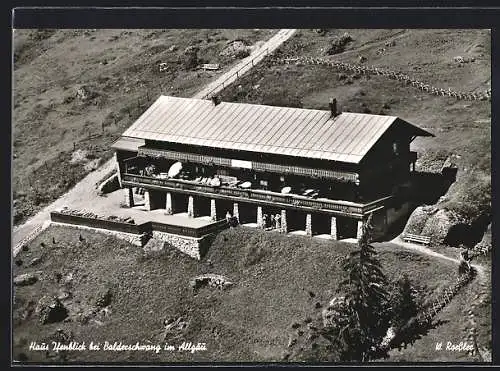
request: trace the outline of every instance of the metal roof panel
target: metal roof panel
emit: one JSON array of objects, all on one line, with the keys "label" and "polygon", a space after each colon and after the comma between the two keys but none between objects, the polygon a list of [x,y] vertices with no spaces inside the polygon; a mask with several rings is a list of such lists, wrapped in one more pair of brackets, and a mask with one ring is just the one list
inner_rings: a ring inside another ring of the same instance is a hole
[{"label": "metal roof panel", "polygon": [[254,152],[274,153],[292,156],[326,159],[345,162],[358,163],[396,120],[402,124],[409,126],[416,135],[433,135],[394,116],[388,116],[353,113],[342,113],[332,119],[330,111],[223,102],[215,105],[209,100],[165,96],[161,96],[123,133],[123,137],[134,137],[143,140],[156,140],[227,149],[236,149]]}]

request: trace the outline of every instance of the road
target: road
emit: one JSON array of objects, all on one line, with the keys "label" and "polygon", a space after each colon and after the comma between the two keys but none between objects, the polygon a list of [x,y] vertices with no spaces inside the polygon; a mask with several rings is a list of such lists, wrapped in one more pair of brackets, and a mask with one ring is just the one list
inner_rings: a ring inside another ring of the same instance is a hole
[{"label": "road", "polygon": [[[86,203],[90,205],[103,201],[98,195],[95,186],[102,178],[116,166],[113,158],[96,170],[90,173],[66,193],[54,202],[43,209],[20,226],[13,228],[12,241],[13,254],[16,255],[19,249],[19,242],[31,235],[40,227],[50,221],[50,212],[55,210],[64,206],[80,205]],[[247,72],[267,55],[275,50],[295,33],[296,29],[282,29],[259,47],[253,49],[250,55],[240,61],[231,69],[210,83],[198,93],[193,96],[195,98],[204,98],[209,92],[216,93],[220,91],[225,87],[232,83],[240,76]],[[235,71],[239,71],[237,77]],[[253,59],[253,64],[249,62]]]}]

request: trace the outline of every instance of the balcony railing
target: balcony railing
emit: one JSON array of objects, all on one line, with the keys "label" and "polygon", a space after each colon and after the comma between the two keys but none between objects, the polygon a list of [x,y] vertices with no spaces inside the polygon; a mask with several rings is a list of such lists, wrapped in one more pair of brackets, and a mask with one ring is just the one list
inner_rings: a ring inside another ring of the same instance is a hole
[{"label": "balcony railing", "polygon": [[[328,169],[322,169],[310,168],[292,165],[285,165],[254,161],[250,161],[252,169],[259,171],[273,172],[283,174],[289,174],[339,180],[349,182],[356,182],[360,179],[357,173],[345,171],[336,171]],[[232,160],[229,158],[225,158],[214,156],[189,153],[150,148],[145,146],[140,146],[137,155],[155,158],[163,158],[176,161],[197,163],[207,165],[215,165],[225,167],[232,167]]]},{"label": "balcony railing", "polygon": [[180,191],[185,193],[202,194],[208,197],[217,196],[223,198],[236,199],[241,200],[242,198],[265,204],[280,204],[301,209],[314,209],[319,211],[334,212],[346,215],[361,217],[372,211],[384,206],[385,202],[391,198],[391,196],[374,201],[367,204],[363,204],[339,200],[321,199],[314,199],[299,195],[289,194],[283,194],[264,190],[244,189],[226,186],[212,186],[191,181],[175,179],[162,179],[131,174],[122,174],[122,181],[125,186],[153,186],[173,191]]}]

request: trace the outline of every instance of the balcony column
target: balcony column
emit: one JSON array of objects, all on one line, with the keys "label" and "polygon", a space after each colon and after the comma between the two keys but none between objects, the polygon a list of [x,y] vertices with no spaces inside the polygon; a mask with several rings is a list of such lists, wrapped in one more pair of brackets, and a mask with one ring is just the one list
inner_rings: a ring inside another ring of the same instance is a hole
[{"label": "balcony column", "polygon": [[281,210],[281,232],[284,233],[288,233],[287,215],[286,210]]},{"label": "balcony column", "polygon": [[234,216],[237,220],[239,224],[240,223],[239,210],[239,206],[237,202],[234,202],[233,207],[233,218]]},{"label": "balcony column", "polygon": [[144,198],[145,206],[146,210],[151,211],[151,197],[150,192],[149,190],[145,190],[144,194]]},{"label": "balcony column", "polygon": [[195,216],[194,197],[191,194],[188,198],[188,207],[187,211],[188,217],[195,217]]},{"label": "balcony column", "polygon": [[312,237],[312,216],[309,212],[307,215],[306,213],[306,223],[305,227],[306,235],[310,237]]},{"label": "balcony column", "polygon": [[167,192],[166,195],[166,214],[171,215],[174,213],[174,209],[173,200],[171,192]]},{"label": "balcony column", "polygon": [[338,239],[337,232],[337,221],[335,216],[331,217],[331,234],[330,232],[331,237],[333,240],[337,240]]},{"label": "balcony column", "polygon": [[263,228],[264,227],[263,222],[263,217],[262,206],[257,206],[257,226],[261,228]]},{"label": "balcony column", "polygon": [[134,202],[133,189],[127,187],[123,189],[124,195],[124,203],[126,207],[134,207]]},{"label": "balcony column", "polygon": [[211,199],[210,202],[210,216],[212,221],[216,221],[217,220],[216,207],[216,201],[215,199]]},{"label": "balcony column", "polygon": [[363,231],[363,222],[364,221],[360,220],[357,223],[357,237],[358,241],[361,239]]}]

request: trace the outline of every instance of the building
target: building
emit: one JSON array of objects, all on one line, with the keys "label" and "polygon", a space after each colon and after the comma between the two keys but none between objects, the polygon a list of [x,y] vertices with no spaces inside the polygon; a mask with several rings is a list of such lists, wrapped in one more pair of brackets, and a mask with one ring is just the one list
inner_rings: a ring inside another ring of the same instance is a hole
[{"label": "building", "polygon": [[[335,98],[330,101],[330,110],[316,110],[237,103],[219,102],[217,98],[210,100],[161,96],[133,123],[113,145],[118,166],[120,183],[125,193],[126,206],[133,206],[133,187],[145,188],[145,204],[148,209],[165,209],[167,213],[188,212],[188,216],[209,215],[214,219],[223,219],[228,211],[239,219],[240,223],[262,225],[264,215],[279,215],[277,226],[281,231],[303,230],[308,235],[330,235],[333,239],[358,238],[363,221],[372,213],[376,231],[382,233],[405,212],[406,198],[405,190],[415,165],[416,153],[410,150],[410,144],[416,137],[433,135],[397,117],[337,111]],[[168,171],[175,162],[182,163],[182,170],[173,177],[168,177]]]}]

